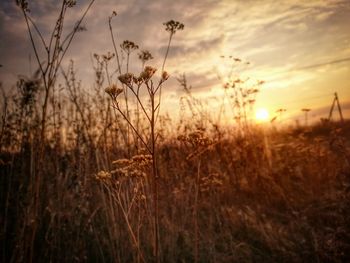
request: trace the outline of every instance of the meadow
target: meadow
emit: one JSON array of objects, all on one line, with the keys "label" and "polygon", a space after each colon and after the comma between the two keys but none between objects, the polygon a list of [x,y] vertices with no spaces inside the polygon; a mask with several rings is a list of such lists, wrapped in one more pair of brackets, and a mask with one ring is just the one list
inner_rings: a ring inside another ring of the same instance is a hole
[{"label": "meadow", "polygon": [[[40,44],[50,61],[43,62],[37,52],[38,70],[31,76],[18,77],[16,92],[8,94],[2,86],[0,141],[0,262],[350,262],[350,238],[350,122],[323,121],[305,126],[281,127],[270,122],[259,124],[248,119],[264,81],[248,82],[229,75],[223,87],[234,125],[225,125],[210,108],[193,94],[185,76],[178,77],[178,85],[183,91],[179,101],[179,112],[177,121],[163,111],[162,88],[166,89],[168,78],[176,77],[166,71],[166,62],[172,39],[186,29],[181,22],[170,20],[162,25],[170,38],[161,68],[152,67],[152,55],[127,39],[119,43],[111,22],[117,14],[113,12],[109,18],[112,51],[93,55],[94,82],[88,90],[76,76],[76,66],[72,60],[67,68],[62,68],[61,63],[75,34],[82,30],[80,24],[86,13],[67,38],[62,37],[63,19],[66,11],[74,5],[74,1],[63,1],[62,10],[51,38],[33,43],[34,51]],[[30,34],[41,34],[27,12],[26,1],[17,1],[27,23]],[[131,63],[140,63],[141,72],[130,73]],[[239,58],[233,58],[233,63],[243,63]]]}]

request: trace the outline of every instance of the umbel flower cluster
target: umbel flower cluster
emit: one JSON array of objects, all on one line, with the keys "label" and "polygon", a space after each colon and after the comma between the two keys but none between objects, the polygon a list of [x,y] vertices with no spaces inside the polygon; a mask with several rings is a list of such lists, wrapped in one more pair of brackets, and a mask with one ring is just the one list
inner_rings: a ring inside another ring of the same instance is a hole
[{"label": "umbel flower cluster", "polygon": [[183,30],[184,28],[184,24],[181,23],[177,21],[171,20],[165,23],[162,24],[166,26],[166,31],[170,32],[171,34],[175,34],[175,32],[179,30]]},{"label": "umbel flower cluster", "polygon": [[111,96],[111,98],[115,100],[118,96],[119,95],[123,92],[123,89],[118,87],[117,86],[116,84],[112,84],[112,85],[107,87],[105,90],[105,92]]},{"label": "umbel flower cluster", "polygon": [[109,172],[107,171],[100,171],[95,175],[95,179],[99,181],[106,181],[114,179],[116,180],[127,177],[133,178],[140,177],[146,178],[148,170],[149,170],[152,163],[152,156],[145,154],[141,154],[133,156],[129,159],[126,158],[113,161],[113,165],[116,165],[116,169]]},{"label": "umbel flower cluster", "polygon": [[[153,76],[157,70],[157,69],[150,66],[146,66],[139,76],[135,76],[133,73],[126,73],[119,76],[118,78],[121,83],[132,89],[135,84],[138,88],[139,87],[144,83],[148,83],[148,82]],[[105,89],[105,91],[114,101],[123,91],[123,89],[118,87],[116,84],[112,84]],[[169,78],[169,74],[165,71],[163,71],[162,74],[160,81],[160,84],[167,80]]]},{"label": "umbel flower cluster", "polygon": [[[28,1],[26,0],[16,0],[16,4],[22,8],[25,12],[29,12],[30,11],[28,7]],[[70,8],[75,6],[76,4],[76,0],[65,0],[64,3],[66,6]]]}]

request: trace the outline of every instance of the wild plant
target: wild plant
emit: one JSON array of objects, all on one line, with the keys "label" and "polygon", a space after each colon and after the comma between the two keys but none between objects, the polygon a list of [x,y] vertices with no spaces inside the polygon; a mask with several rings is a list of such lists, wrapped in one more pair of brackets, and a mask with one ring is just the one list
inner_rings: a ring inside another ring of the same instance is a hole
[{"label": "wild plant", "polygon": [[[29,5],[27,0],[16,0],[17,5],[19,6],[22,12],[27,28],[35,56],[37,62],[40,70],[40,78],[43,82],[45,94],[44,95],[44,100],[42,105],[41,128],[41,141],[44,141],[47,115],[47,110],[50,94],[51,91],[57,79],[57,74],[63,59],[65,56],[77,32],[80,32],[86,30],[81,24],[93,4],[96,0],[91,0],[81,18],[77,22],[74,27],[65,37],[63,36],[64,22],[67,10],[74,7],[76,0],[63,0],[54,30],[51,33],[49,39],[45,40],[42,33],[36,24],[33,18],[31,18]],[[34,33],[40,38],[40,42],[36,43],[34,39]],[[44,50],[44,54],[42,57],[39,51],[39,47]]]},{"label": "wild plant", "polygon": [[180,124],[184,125],[182,124],[188,123],[188,121],[186,121],[186,114],[187,110],[191,113],[190,117],[192,121],[192,125],[193,124],[199,128],[203,128],[207,126],[208,124],[209,123],[205,121],[208,119],[208,115],[207,115],[205,110],[205,106],[201,100],[194,97],[192,93],[192,86],[188,84],[187,79],[185,74],[183,74],[183,75],[177,78],[177,80],[184,92],[184,95],[180,97],[180,101],[179,102],[181,106],[180,109],[180,120],[181,118]]},{"label": "wild plant", "polygon": [[196,129],[198,130],[182,135],[178,136],[178,140],[184,143],[191,145],[191,151],[186,158],[188,160],[195,161],[197,167],[196,176],[194,181],[193,212],[194,236],[193,254],[194,262],[199,262],[200,237],[199,236],[199,212],[200,194],[204,189],[201,188],[204,182],[204,187],[208,187],[207,183],[209,182],[209,189],[210,187],[210,181],[206,180],[208,177],[201,177],[201,170],[202,156],[214,146],[217,142],[212,141],[212,139],[207,136],[204,129]]},{"label": "wild plant", "polygon": [[[24,222],[23,227],[29,230],[27,232],[28,237],[23,243],[23,249],[29,249],[28,258],[29,262],[34,261],[34,243],[38,230],[38,218],[41,214],[40,210],[42,205],[40,200],[43,184],[43,180],[42,176],[43,172],[40,168],[43,164],[43,160],[47,129],[48,110],[51,94],[56,82],[60,66],[77,32],[86,30],[82,25],[83,21],[95,0],[91,0],[84,12],[73,28],[66,36],[62,36],[65,27],[64,23],[67,12],[70,8],[73,8],[77,1],[72,0],[62,0],[61,7],[54,27],[47,40],[31,16],[29,4],[27,0],[16,0],[16,3],[22,12],[31,43],[39,69],[38,79],[42,82],[44,90],[43,98],[41,106],[40,126],[40,137],[37,152],[38,156],[34,160],[34,171],[33,184],[29,186],[29,190],[32,194],[29,209],[33,215],[33,219],[28,219],[33,221],[30,231],[27,226],[29,222]],[[39,40],[38,44],[35,40],[35,34]]]},{"label": "wild plant", "polygon": [[117,167],[109,172],[101,171],[96,175],[96,179],[100,182],[107,194],[106,206],[112,220],[110,223],[112,235],[115,237],[117,236],[115,222],[119,220],[117,214],[119,211],[123,219],[126,224],[130,239],[130,241],[135,249],[137,262],[146,262],[145,256],[142,250],[140,233],[145,221],[146,221],[148,205],[146,198],[147,195],[148,197],[147,176],[151,167],[152,159],[150,155],[136,155],[129,159],[119,159],[113,162],[113,165]]},{"label": "wild plant", "polygon": [[[149,133],[147,138],[141,135],[137,130],[131,119],[125,114],[118,100],[118,96],[123,93],[123,89],[116,86],[115,84],[107,88],[106,91],[110,96],[112,100],[113,106],[122,116],[127,122],[130,127],[141,142],[143,147],[147,153],[151,155],[152,159],[152,175],[150,179],[153,189],[154,222],[154,233],[155,238],[154,245],[154,255],[157,261],[159,260],[158,250],[159,232],[158,228],[159,224],[158,213],[158,185],[159,175],[157,165],[157,139],[158,135],[156,129],[156,115],[159,109],[159,101],[157,102],[156,96],[161,84],[162,84],[167,80],[169,76],[167,72],[163,72],[160,80],[155,85],[152,78],[157,69],[147,66],[141,74],[137,77],[130,73],[127,73],[119,76],[119,80],[127,87],[136,98],[144,115],[146,116],[150,128]],[[141,100],[140,96],[137,96],[137,92],[142,86],[145,87],[148,94],[151,106],[149,110],[146,109],[144,104]]]},{"label": "wild plant", "polygon": [[[242,73],[246,67],[251,63],[249,62],[243,62],[240,58],[236,58],[232,56],[228,57],[230,63],[227,75],[225,76],[218,76],[223,82],[224,95],[219,115],[219,121],[221,117],[221,113],[225,110],[225,100],[227,100],[231,109],[233,118],[241,128],[247,127],[248,123],[249,116],[252,112],[254,104],[256,100],[256,94],[260,91],[261,87],[265,82],[261,80],[255,80],[249,77],[243,77]],[[222,58],[226,58],[223,55]]]},{"label": "wild plant", "polygon": [[[140,47],[130,41],[124,41],[121,45],[122,51],[127,54],[126,69],[126,73],[119,75],[118,79],[122,86],[121,88],[116,84],[111,84],[105,89],[106,93],[110,96],[113,104],[113,108],[120,114],[127,123],[128,126],[132,131],[134,135],[140,142],[144,151],[152,157],[152,171],[149,180],[152,186],[153,197],[154,235],[154,256],[157,263],[160,259],[159,254],[159,185],[158,150],[157,144],[159,133],[157,125],[157,121],[160,110],[161,102],[161,93],[162,85],[169,79],[169,74],[164,69],[166,60],[169,52],[171,40],[176,31],[183,30],[184,25],[176,21],[170,20],[164,24],[167,30],[170,34],[166,53],[163,62],[161,75],[157,81],[154,77],[157,70],[156,68],[149,66],[144,67],[144,62],[152,58],[147,52],[141,53],[142,71],[138,76],[129,72],[129,57],[131,53]],[[128,91],[136,100],[136,104],[148,123],[149,128],[146,135],[141,133],[138,126],[138,122],[135,124],[129,113],[128,98]],[[110,17],[109,22],[113,45],[115,49],[118,66],[118,71],[122,68],[120,62],[114,39]],[[149,103],[149,109],[140,96],[140,89],[145,89]],[[125,105],[125,111],[120,103],[120,95],[124,93]],[[114,11],[112,16],[117,15]]]},{"label": "wild plant", "polygon": [[90,146],[91,149],[95,148],[95,143],[91,135],[90,126],[87,119],[86,120],[86,115],[84,112],[84,108],[86,108],[83,102],[84,97],[81,94],[81,82],[77,81],[76,76],[76,74],[73,61],[70,61],[70,64],[67,70],[68,71],[62,71],[62,75],[65,81],[65,86],[67,89],[69,98],[73,105],[75,106],[76,110],[80,117],[80,121],[81,121],[83,126],[81,131],[84,137],[84,140],[87,141]]}]

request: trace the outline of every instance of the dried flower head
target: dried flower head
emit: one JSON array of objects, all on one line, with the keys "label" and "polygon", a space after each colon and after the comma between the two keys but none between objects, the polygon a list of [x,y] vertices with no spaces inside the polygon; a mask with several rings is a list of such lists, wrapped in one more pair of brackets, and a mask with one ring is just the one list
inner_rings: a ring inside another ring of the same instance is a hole
[{"label": "dried flower head", "polygon": [[183,30],[184,28],[184,24],[181,23],[177,21],[171,20],[165,23],[162,24],[166,26],[166,29],[164,29],[172,34],[174,34],[179,30]]},{"label": "dried flower head", "polygon": [[211,148],[214,144],[214,142],[206,135],[204,130],[200,129],[197,129],[197,130],[188,134],[185,138],[184,142],[187,142],[191,144],[194,150],[194,151],[189,154],[186,158],[188,160],[195,158],[202,155],[204,153]]},{"label": "dried flower head", "polygon": [[115,55],[116,54],[108,52],[106,55],[102,55],[102,58],[106,61],[108,61],[112,59]]},{"label": "dried flower head", "polygon": [[142,178],[146,177],[146,173],[152,163],[152,156],[150,155],[144,155],[140,154],[142,155],[136,155],[134,156],[130,159],[119,159],[113,162],[113,164],[114,164],[118,167],[114,172],[120,176],[129,177],[135,177]]},{"label": "dried flower head", "polygon": [[72,7],[76,5],[76,0],[65,0],[65,4],[69,7]]},{"label": "dried flower head", "polygon": [[150,60],[154,58],[153,57],[151,53],[149,51],[145,50],[141,50],[139,54],[138,52],[138,55],[139,59],[143,62],[141,63],[145,63],[145,62]]},{"label": "dried flower head", "polygon": [[116,84],[112,84],[112,85],[106,88],[105,91],[108,94],[113,98],[111,99],[116,99],[123,91],[123,89],[119,88]]},{"label": "dried flower head", "polygon": [[28,5],[28,1],[26,0],[16,0],[17,7],[18,5],[23,11],[28,12],[29,12]]},{"label": "dried flower head", "polygon": [[147,81],[153,76],[157,69],[150,66],[146,66],[144,70],[143,71],[142,73],[141,71],[140,78],[141,78],[145,81]]},{"label": "dried flower head", "polygon": [[122,50],[129,54],[133,51],[138,49],[140,47],[133,42],[128,40],[124,40],[122,44],[120,46]]},{"label": "dried flower head", "polygon": [[152,163],[152,156],[150,155],[140,154],[142,155],[137,155],[133,156],[131,160],[136,163],[138,163],[139,166],[144,166],[148,165]]},{"label": "dried flower head", "polygon": [[95,175],[95,178],[100,181],[105,181],[109,179],[111,179],[112,176],[110,172],[105,171],[101,171],[99,172]]},{"label": "dried flower head", "polygon": [[133,76],[133,80],[134,84],[137,84],[135,85],[140,86],[143,82],[144,81],[142,77],[138,76],[140,77]]},{"label": "dried flower head", "polygon": [[162,80],[165,81],[171,76],[165,71],[163,71],[162,76]]},{"label": "dried flower head", "polygon": [[126,73],[121,75],[117,78],[121,81],[120,82],[128,86],[129,87],[133,86],[132,85],[133,80],[134,76],[132,73]]},{"label": "dried flower head", "polygon": [[185,135],[181,135],[177,137],[178,140],[187,143],[191,144],[194,150],[194,151],[189,154],[185,159],[189,160],[196,157],[201,155],[208,150],[214,145],[214,142],[205,134],[205,130],[199,128],[195,131]]},{"label": "dried flower head", "polygon": [[188,138],[188,142],[189,142],[194,146],[198,147],[199,146],[207,146],[211,144],[212,143],[208,136],[207,136],[203,130],[198,129],[196,131],[189,133],[187,140]]}]

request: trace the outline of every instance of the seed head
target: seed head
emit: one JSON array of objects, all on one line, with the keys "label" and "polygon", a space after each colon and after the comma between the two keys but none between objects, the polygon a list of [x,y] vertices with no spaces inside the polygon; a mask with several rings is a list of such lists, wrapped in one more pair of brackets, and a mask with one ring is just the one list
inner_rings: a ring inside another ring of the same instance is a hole
[{"label": "seed head", "polygon": [[143,71],[142,73],[141,71],[140,77],[145,81],[147,81],[153,76],[157,69],[150,66],[146,66],[144,70]]},{"label": "seed head", "polygon": [[66,0],[66,3],[68,7],[72,7],[76,5],[76,0]]},{"label": "seed head", "polygon": [[99,171],[101,172],[97,172],[99,173],[95,175],[95,178],[100,181],[104,181],[110,179],[111,179],[111,173],[106,171]]},{"label": "seed head", "polygon": [[165,81],[171,76],[165,71],[163,71],[162,76],[162,80]]},{"label": "seed head", "polygon": [[132,85],[132,83],[134,76],[132,73],[126,73],[121,75],[117,78],[121,81],[120,82],[128,86],[129,87],[133,86]]},{"label": "seed head", "polygon": [[108,52],[106,55],[102,55],[102,58],[106,61],[108,61],[112,59],[115,55],[116,54]]},{"label": "seed head", "polygon": [[148,164],[152,163],[152,157],[151,155],[141,154],[142,155],[137,155],[133,156],[131,160],[135,163],[136,163],[140,166],[145,165],[150,165]]},{"label": "seed head", "polygon": [[29,12],[28,3],[28,1],[26,0],[16,0],[16,4],[21,8],[24,10],[22,11]]},{"label": "seed head", "polygon": [[143,83],[143,79],[144,78],[140,77],[133,76],[133,80],[134,84],[137,84],[135,85],[139,86]]},{"label": "seed head", "polygon": [[172,34],[174,34],[179,30],[183,30],[184,28],[184,24],[181,23],[177,21],[171,20],[165,23],[162,24],[166,26],[166,29],[164,29]]},{"label": "seed head", "polygon": [[121,49],[125,51],[125,52],[129,54],[133,51],[139,48],[140,47],[133,42],[128,40],[124,40],[122,44],[120,45]]},{"label": "seed head", "polygon": [[105,91],[108,94],[113,98],[111,99],[116,99],[123,91],[123,89],[119,88],[116,84],[112,84],[112,85],[106,88]]},{"label": "seed head", "polygon": [[148,51],[146,50],[142,50],[142,52],[141,50],[139,54],[138,52],[138,56],[139,58],[142,62],[143,63],[144,63],[149,60],[153,59],[153,58],[152,54]]}]

